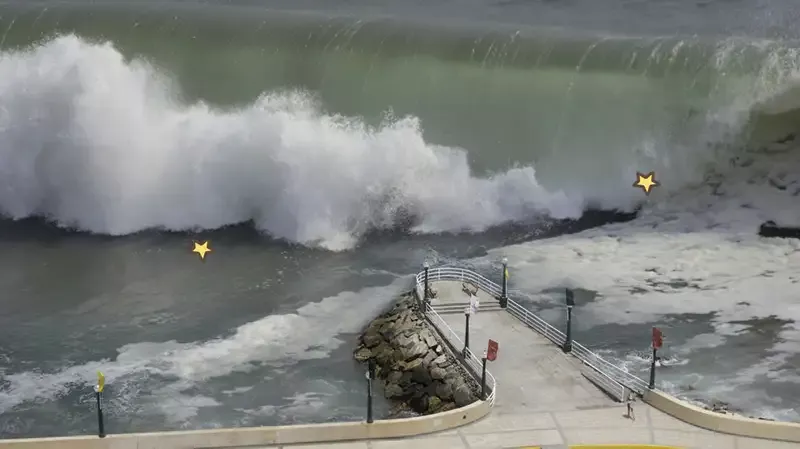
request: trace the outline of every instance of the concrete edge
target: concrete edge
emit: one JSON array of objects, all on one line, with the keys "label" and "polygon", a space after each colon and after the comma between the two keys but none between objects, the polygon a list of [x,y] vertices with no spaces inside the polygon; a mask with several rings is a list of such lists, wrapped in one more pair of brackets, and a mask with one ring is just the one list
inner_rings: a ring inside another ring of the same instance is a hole
[{"label": "concrete edge", "polygon": [[706,410],[674,397],[660,391],[648,390],[643,397],[644,401],[659,410],[687,423],[706,429],[718,432],[735,435],[773,440],[780,440],[794,442],[800,442],[800,423],[761,420],[730,414],[723,414]]},{"label": "concrete edge", "polygon": [[492,408],[488,401],[477,401],[464,407],[437,414],[408,418],[375,421],[371,424],[358,422],[238,428],[159,432],[110,435],[102,439],[94,436],[59,437],[0,440],[0,449],[177,449],[226,448],[246,446],[259,446],[373,439],[408,437],[451,429],[473,422],[486,416]]},{"label": "concrete edge", "polygon": [[680,447],[674,446],[655,445],[647,444],[580,444],[578,445],[569,445],[568,449],[685,449]]}]

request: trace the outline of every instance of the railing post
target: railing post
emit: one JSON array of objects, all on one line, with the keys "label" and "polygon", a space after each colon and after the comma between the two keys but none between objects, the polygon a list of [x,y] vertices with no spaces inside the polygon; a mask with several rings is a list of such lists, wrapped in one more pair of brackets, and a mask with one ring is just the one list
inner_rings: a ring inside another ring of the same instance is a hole
[{"label": "railing post", "polygon": [[367,410],[367,423],[373,423],[373,404],[372,385],[372,381],[375,377],[376,365],[375,359],[370,359],[368,363],[368,370],[366,374],[367,381],[368,387]]},{"label": "railing post", "polygon": [[471,313],[470,306],[467,306],[465,313],[465,338],[464,343],[465,345],[463,351],[463,355],[466,359],[467,355],[467,351],[469,348],[469,325],[470,317]]},{"label": "railing post", "polygon": [[563,352],[567,353],[571,352],[572,348],[572,335],[571,331],[572,315],[572,310],[574,306],[574,293],[571,289],[567,288],[566,291],[567,318],[566,329],[566,337],[562,347]]},{"label": "railing post", "polygon": [[508,283],[508,275],[507,262],[508,264],[507,258],[504,257],[502,260],[502,294],[500,300],[500,304],[501,308],[507,308],[508,302],[508,291],[507,287]]},{"label": "railing post", "polygon": [[486,383],[487,361],[487,354],[484,350],[482,361],[482,365],[481,388],[481,400],[486,400]]},{"label": "railing post", "polygon": [[104,375],[100,372],[98,372],[98,382],[94,388],[95,393],[97,410],[98,430],[98,438],[105,438],[106,434],[104,428],[104,419],[102,405],[102,396],[104,388],[105,379]]},{"label": "railing post", "polygon": [[651,362],[649,383],[648,388],[652,390],[655,388],[655,376],[656,362],[659,360],[657,355],[657,351],[663,344],[663,334],[659,328],[653,327],[652,332],[652,358]]},{"label": "railing post", "polygon": [[429,295],[429,268],[430,268],[429,264],[426,260],[424,263],[424,286],[423,301],[426,307],[430,302]]},{"label": "railing post", "polygon": [[657,355],[657,350],[654,346],[653,348],[652,357],[650,371],[649,383],[648,388],[652,390],[653,389],[655,388],[655,374]]}]

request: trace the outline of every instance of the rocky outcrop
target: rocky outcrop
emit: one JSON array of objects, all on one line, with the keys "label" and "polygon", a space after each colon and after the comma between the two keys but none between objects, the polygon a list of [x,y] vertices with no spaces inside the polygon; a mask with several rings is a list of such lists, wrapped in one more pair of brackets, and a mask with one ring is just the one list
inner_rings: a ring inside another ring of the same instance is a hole
[{"label": "rocky outcrop", "polygon": [[445,347],[439,337],[422,315],[412,293],[405,295],[388,311],[371,322],[359,338],[359,344],[354,353],[356,360],[366,363],[371,359],[375,359],[377,378],[383,381],[385,397],[409,408],[420,415],[441,412],[470,404],[478,398],[479,386]]}]

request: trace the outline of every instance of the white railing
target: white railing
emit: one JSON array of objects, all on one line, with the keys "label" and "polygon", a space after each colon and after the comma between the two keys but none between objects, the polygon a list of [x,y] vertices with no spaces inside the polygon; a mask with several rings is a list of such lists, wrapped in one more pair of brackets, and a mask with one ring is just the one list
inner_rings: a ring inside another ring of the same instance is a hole
[{"label": "white railing", "polygon": [[[571,354],[602,375],[602,379],[598,379],[604,388],[609,388],[614,395],[624,387],[640,394],[644,393],[648,388],[647,382],[606,360],[586,348],[578,342],[573,341]],[[428,277],[429,289],[437,281],[449,280],[456,281],[468,281],[498,299],[502,294],[502,287],[480,274],[468,269],[452,267],[428,268]],[[566,339],[566,335],[509,297],[507,307],[509,313],[534,330],[555,344],[562,345]],[[416,290],[419,298],[424,298],[425,270],[416,275]],[[449,326],[436,314],[437,319],[436,326],[442,325],[443,332],[449,332],[459,343],[463,345]]]},{"label": "white railing", "polygon": [[566,335],[542,319],[510,299],[508,301],[507,309],[511,314],[524,323],[549,340],[557,345],[563,344],[566,340]]},{"label": "white railing", "polygon": [[625,394],[626,388],[596,367],[586,362],[582,362],[582,374],[593,383],[606,392],[619,402],[623,402],[625,399]]},{"label": "white railing", "polygon": [[[455,332],[429,304],[423,303],[424,310],[426,315],[443,336],[443,338],[447,339],[456,351],[464,347],[464,343]],[[466,349],[464,360],[467,365],[478,378],[480,382],[480,377],[483,369],[482,362],[471,350]],[[486,384],[489,394],[486,399],[494,407],[496,396],[496,379],[487,369],[486,374]],[[418,298],[423,298],[423,296],[418,296]]]},{"label": "white railing", "polygon": [[[439,268],[429,268],[428,281],[431,283],[441,280],[449,280],[468,281],[495,297],[502,295],[502,288],[484,276],[471,270],[453,267],[443,267]],[[425,272],[423,271],[416,275],[417,293],[420,298],[423,298]]]}]

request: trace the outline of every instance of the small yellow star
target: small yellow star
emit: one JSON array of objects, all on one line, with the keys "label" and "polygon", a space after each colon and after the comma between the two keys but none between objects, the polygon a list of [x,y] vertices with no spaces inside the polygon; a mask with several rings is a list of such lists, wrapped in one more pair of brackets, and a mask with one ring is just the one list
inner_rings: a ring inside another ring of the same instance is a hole
[{"label": "small yellow star", "polygon": [[652,171],[644,175],[643,173],[637,172],[637,181],[633,185],[633,187],[639,187],[643,190],[646,195],[649,195],[653,187],[661,185],[654,178],[656,173]]},{"label": "small yellow star", "polygon": [[204,259],[207,253],[212,252],[212,251],[208,246],[209,242],[207,241],[201,244],[197,242],[194,242],[194,249],[191,251],[198,254],[201,260],[205,260]]}]

